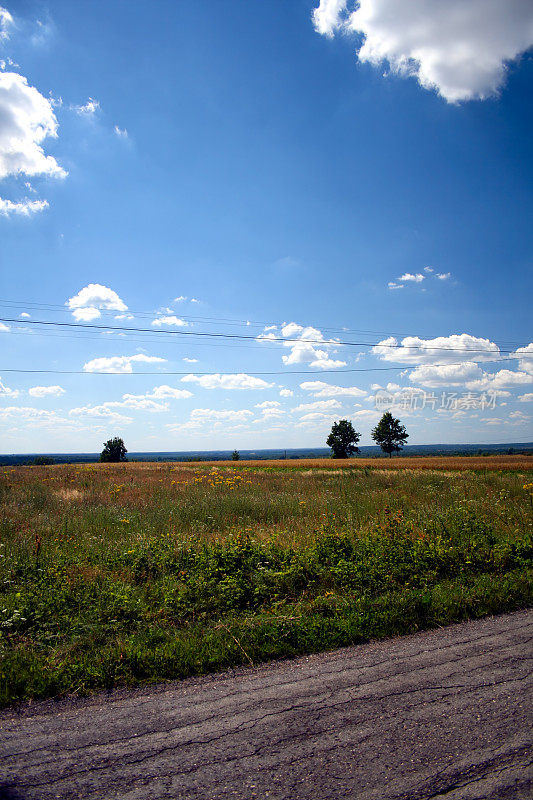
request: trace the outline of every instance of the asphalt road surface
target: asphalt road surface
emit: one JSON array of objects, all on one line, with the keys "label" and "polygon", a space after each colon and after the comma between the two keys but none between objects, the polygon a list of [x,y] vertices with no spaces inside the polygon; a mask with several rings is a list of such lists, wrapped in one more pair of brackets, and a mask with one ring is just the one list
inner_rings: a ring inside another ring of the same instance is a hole
[{"label": "asphalt road surface", "polygon": [[291,800],[341,798],[360,800],[509,800],[529,800],[532,796],[531,746],[531,671],[533,611],[520,612],[308,657],[132,691],[117,691],[87,699],[50,701],[0,713],[1,790],[3,800],[66,798],[149,800],[168,798],[270,798]]}]

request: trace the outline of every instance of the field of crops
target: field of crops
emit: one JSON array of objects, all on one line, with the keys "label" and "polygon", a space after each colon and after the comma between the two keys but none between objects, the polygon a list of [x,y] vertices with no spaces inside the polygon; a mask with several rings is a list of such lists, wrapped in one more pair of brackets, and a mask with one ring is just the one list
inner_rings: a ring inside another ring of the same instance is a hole
[{"label": "field of crops", "polygon": [[5,468],[0,474],[0,700],[3,704],[18,700],[177,677],[393,635],[531,604],[533,520],[533,463],[524,456],[487,457],[254,462],[202,464],[140,464]]}]

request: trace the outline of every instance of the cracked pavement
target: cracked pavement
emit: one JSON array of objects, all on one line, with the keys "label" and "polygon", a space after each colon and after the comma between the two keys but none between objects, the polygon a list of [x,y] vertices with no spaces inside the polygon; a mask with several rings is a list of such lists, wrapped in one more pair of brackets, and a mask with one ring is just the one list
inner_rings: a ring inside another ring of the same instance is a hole
[{"label": "cracked pavement", "polygon": [[30,704],[0,712],[0,798],[4,800],[94,798],[114,800],[161,800],[165,798],[312,800],[351,798],[358,800],[530,800],[533,796],[531,745],[531,675],[533,611],[528,610],[306,657],[133,690],[118,690],[86,699],[72,698]]}]

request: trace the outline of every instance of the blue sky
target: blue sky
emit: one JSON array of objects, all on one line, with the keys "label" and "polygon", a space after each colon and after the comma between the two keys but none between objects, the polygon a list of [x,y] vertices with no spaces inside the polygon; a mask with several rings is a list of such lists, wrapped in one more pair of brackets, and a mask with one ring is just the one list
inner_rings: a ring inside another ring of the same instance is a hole
[{"label": "blue sky", "polygon": [[[528,441],[532,439],[533,351],[531,324],[531,167],[533,7],[523,0],[404,0],[347,0],[124,2],[17,1],[0,7],[0,343],[0,448],[2,452],[93,451],[112,435],[122,435],[129,450],[156,450],[322,446],[334,419],[350,417],[364,444],[386,406],[407,425],[411,443]],[[37,321],[99,326],[94,328],[37,325]],[[250,338],[207,337],[200,332]]]}]

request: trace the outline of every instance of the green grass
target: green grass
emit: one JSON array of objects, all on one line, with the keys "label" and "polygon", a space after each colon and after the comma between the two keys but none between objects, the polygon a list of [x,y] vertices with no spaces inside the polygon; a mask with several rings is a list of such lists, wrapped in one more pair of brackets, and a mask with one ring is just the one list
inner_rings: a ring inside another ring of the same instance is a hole
[{"label": "green grass", "polygon": [[186,676],[244,663],[337,647],[531,605],[532,535],[531,472],[450,473],[401,471],[281,472],[217,470],[129,465],[122,467],[52,467],[7,469],[0,478],[0,703]]}]

